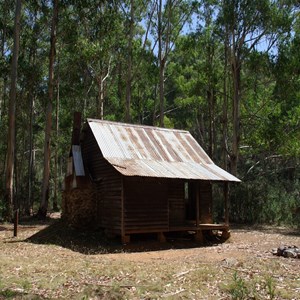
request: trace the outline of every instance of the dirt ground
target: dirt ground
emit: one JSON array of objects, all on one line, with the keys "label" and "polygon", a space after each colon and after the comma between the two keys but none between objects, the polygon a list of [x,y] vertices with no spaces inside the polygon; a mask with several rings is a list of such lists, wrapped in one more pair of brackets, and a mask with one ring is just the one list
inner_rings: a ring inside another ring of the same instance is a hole
[{"label": "dirt ground", "polygon": [[118,241],[107,241],[99,233],[81,232],[65,227],[57,220],[46,223],[25,223],[19,226],[18,238],[12,237],[12,225],[0,225],[0,299],[64,298],[69,299],[263,299],[300,299],[300,259],[289,259],[272,255],[271,250],[282,245],[295,245],[300,247],[300,232],[286,228],[270,227],[245,227],[231,226],[231,237],[227,242],[220,244],[211,242],[201,245],[184,238],[170,238],[164,245],[153,240],[136,239],[129,245],[121,246]]}]

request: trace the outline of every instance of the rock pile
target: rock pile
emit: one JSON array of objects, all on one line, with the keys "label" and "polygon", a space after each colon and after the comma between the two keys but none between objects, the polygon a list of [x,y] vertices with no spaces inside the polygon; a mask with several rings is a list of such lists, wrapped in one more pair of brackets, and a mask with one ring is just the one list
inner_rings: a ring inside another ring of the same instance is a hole
[{"label": "rock pile", "polygon": [[299,258],[300,260],[300,248],[299,248],[296,246],[281,246],[276,249],[273,249],[272,251],[273,255],[282,256],[288,258]]}]

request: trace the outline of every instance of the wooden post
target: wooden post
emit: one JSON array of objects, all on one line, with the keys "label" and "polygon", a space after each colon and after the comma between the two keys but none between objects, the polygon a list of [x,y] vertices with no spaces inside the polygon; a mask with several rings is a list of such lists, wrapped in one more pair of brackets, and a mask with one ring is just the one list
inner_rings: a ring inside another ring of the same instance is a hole
[{"label": "wooden post", "polygon": [[157,237],[158,237],[158,241],[162,243],[165,243],[166,241],[166,240],[165,236],[163,232],[158,232]]},{"label": "wooden post", "polygon": [[121,182],[121,235],[122,243],[125,244],[129,242],[130,240],[130,236],[129,238],[125,236],[124,212],[124,179],[122,175]]},{"label": "wooden post", "polygon": [[195,241],[202,243],[204,240],[204,239],[203,235],[202,230],[197,230],[195,235],[194,237]]},{"label": "wooden post", "polygon": [[198,229],[200,222],[200,198],[199,187],[199,183],[197,180],[196,187],[196,226]]},{"label": "wooden post", "polygon": [[228,182],[224,182],[224,202],[225,202],[224,206],[225,220],[225,224],[228,225],[229,225],[229,195],[228,195],[229,193]]},{"label": "wooden post", "polygon": [[15,209],[14,214],[14,237],[17,237],[18,232],[18,228],[19,214],[19,209]]}]

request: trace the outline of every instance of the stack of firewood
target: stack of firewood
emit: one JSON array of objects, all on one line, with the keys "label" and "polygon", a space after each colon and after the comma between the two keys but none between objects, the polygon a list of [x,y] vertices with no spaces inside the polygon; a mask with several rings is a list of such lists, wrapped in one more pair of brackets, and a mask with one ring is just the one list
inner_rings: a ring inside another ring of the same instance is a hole
[{"label": "stack of firewood", "polygon": [[80,189],[77,188],[67,192],[65,192],[64,199],[64,217],[67,222],[68,223],[73,226],[79,228],[93,227],[94,225],[96,214],[96,191],[92,184],[90,188]]},{"label": "stack of firewood", "polygon": [[282,256],[288,258],[299,258],[300,260],[300,249],[296,246],[288,246],[284,245],[286,246],[281,246],[276,249],[273,249],[272,251],[273,255]]}]

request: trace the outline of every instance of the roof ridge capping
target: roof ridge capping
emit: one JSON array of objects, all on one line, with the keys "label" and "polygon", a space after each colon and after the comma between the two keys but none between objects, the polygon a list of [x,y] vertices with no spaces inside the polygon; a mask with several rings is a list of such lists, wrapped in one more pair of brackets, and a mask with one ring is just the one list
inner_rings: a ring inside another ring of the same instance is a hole
[{"label": "roof ridge capping", "polygon": [[139,124],[135,124],[120,122],[106,120],[102,120],[98,119],[87,118],[87,122],[92,122],[108,124],[123,126],[129,127],[128,126],[132,127],[141,128],[146,128],[159,130],[166,131],[173,131],[185,133],[191,133],[187,130],[171,128],[166,128],[155,126]]}]

